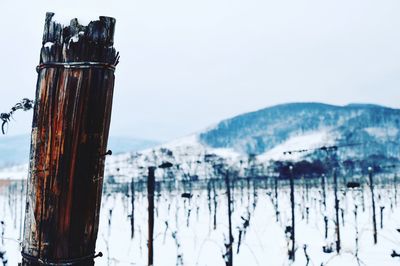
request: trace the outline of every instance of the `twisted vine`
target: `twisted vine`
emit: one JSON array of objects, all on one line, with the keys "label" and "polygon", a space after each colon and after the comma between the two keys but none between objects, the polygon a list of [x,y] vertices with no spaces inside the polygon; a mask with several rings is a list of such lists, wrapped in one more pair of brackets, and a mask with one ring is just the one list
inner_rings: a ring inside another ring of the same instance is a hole
[{"label": "twisted vine", "polygon": [[0,113],[0,119],[2,122],[1,129],[3,136],[5,133],[5,126],[10,122],[10,118],[11,120],[13,114],[18,110],[28,111],[33,108],[34,104],[34,101],[27,98],[23,98],[21,101],[16,104],[11,108],[10,112],[6,113]]}]

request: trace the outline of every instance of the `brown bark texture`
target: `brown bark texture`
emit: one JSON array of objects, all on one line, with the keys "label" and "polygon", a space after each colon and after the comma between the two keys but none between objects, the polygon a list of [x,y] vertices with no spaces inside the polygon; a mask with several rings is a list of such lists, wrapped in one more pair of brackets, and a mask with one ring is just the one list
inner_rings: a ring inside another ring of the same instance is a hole
[{"label": "brown bark texture", "polygon": [[77,19],[71,20],[70,25],[64,26],[52,20],[54,13],[47,13],[45,22],[38,74],[31,139],[30,159],[22,252],[23,258],[22,265],[94,265],[95,244],[97,238],[105,159],[111,115],[114,81],[114,72],[119,56],[113,46],[115,18],[101,17],[85,26],[79,24]]}]

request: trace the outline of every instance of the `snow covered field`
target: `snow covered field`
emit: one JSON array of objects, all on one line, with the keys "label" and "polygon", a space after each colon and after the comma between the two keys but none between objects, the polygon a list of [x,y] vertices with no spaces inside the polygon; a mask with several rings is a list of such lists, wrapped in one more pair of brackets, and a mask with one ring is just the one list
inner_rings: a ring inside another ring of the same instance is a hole
[{"label": "snow covered field", "polygon": [[[233,260],[234,265],[307,265],[306,253],[310,260],[309,265],[399,265],[400,258],[391,256],[392,250],[400,251],[400,215],[397,188],[392,179],[386,179],[375,187],[376,217],[378,229],[378,243],[374,246],[373,239],[371,192],[365,182],[360,189],[348,189],[343,186],[339,190],[339,218],[341,245],[340,255],[335,252],[335,215],[333,191],[330,182],[326,188],[326,211],[323,202],[323,196],[320,180],[311,181],[297,180],[295,186],[295,236],[296,250],[294,263],[288,260],[289,236],[285,232],[286,226],[291,225],[290,191],[287,181],[279,181],[276,186],[274,181],[246,180],[239,180],[232,182],[233,210],[232,214]],[[156,188],[155,205],[154,258],[155,265],[196,265],[203,266],[225,265],[223,255],[226,251],[225,244],[229,240],[228,225],[227,195],[224,181],[219,180],[214,182],[159,183]],[[135,183],[134,235],[131,239],[131,193],[128,186],[108,185],[105,189],[102,203],[100,227],[96,252],[101,251],[105,256],[96,259],[96,265],[147,265],[147,193],[143,183]],[[0,227],[2,250],[5,250],[9,261],[7,265],[16,265],[20,261],[19,244],[24,203],[23,182],[13,182],[3,181],[0,185],[0,217],[5,224]],[[332,246],[333,252],[324,254],[322,246]],[[325,226],[324,215],[328,218],[328,234],[325,240]],[[192,193],[191,199],[181,197],[182,192]]]}]

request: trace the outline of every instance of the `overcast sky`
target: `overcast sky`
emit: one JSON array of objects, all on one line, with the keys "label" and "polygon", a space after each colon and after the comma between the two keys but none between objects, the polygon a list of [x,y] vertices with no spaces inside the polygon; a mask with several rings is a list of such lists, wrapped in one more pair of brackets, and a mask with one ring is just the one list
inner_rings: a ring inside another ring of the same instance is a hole
[{"label": "overcast sky", "polygon": [[[1,41],[0,90],[0,112],[5,112],[17,101],[24,97],[34,97],[37,74],[35,68],[38,62],[44,21],[46,11],[53,11],[62,20],[76,17],[85,22],[95,19],[100,15],[114,16],[117,20],[115,47],[121,52],[121,59],[117,69],[111,129],[111,134],[159,140],[169,140],[201,130],[225,118],[281,103],[304,101],[315,101],[341,105],[353,102],[367,102],[400,108],[400,0],[337,0],[333,1],[307,0],[282,1],[278,0],[206,0],[196,1],[192,0],[78,1],[16,1],[0,0]],[[32,112],[26,114],[18,113],[7,131],[9,135],[30,133]]]}]

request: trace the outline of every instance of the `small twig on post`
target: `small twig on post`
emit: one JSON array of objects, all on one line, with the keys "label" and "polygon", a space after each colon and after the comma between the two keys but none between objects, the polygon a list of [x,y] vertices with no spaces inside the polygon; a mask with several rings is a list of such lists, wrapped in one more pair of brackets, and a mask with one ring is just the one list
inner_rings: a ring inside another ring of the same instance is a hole
[{"label": "small twig on post", "polygon": [[1,128],[3,136],[5,133],[5,125],[9,123],[10,122],[10,118],[12,118],[12,115],[18,110],[28,111],[28,110],[32,109],[34,104],[32,100],[25,98],[20,101],[20,102],[16,104],[11,108],[10,112],[6,113],[0,113],[0,119],[2,122]]}]

